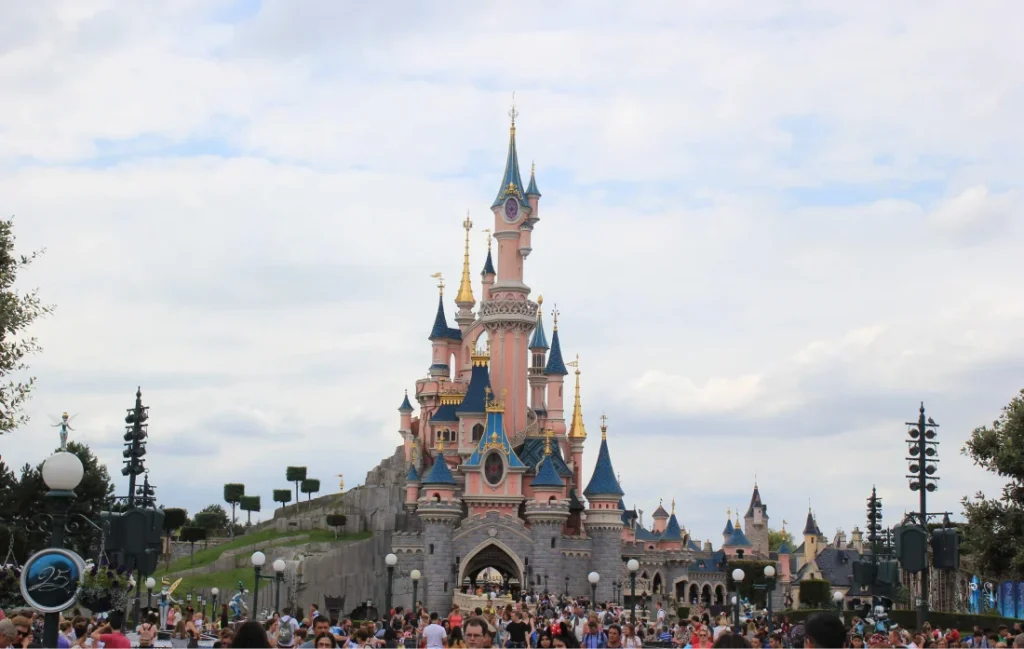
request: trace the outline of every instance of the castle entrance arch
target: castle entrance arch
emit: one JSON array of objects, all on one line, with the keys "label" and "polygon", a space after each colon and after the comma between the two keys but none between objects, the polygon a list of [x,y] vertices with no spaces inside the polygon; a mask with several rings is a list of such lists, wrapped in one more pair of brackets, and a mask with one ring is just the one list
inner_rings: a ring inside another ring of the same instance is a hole
[{"label": "castle entrance arch", "polygon": [[524,565],[516,554],[506,545],[500,541],[492,538],[484,542],[460,562],[459,585],[469,593],[476,593],[478,588],[486,588],[490,586],[498,586],[504,591],[517,594],[524,586]]}]

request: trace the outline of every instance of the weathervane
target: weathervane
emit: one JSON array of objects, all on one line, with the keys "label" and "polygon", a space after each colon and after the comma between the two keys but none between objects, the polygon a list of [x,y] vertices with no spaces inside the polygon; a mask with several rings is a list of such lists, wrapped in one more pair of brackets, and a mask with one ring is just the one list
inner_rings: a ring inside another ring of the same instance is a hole
[{"label": "weathervane", "polygon": [[339,492],[344,492],[344,486],[345,482],[344,481],[343,474],[336,474],[339,479]]},{"label": "weathervane", "polygon": [[515,120],[519,113],[516,109],[515,102],[515,93],[513,90],[512,97],[512,104],[511,108],[508,113],[511,119],[511,125],[513,129],[515,126]]},{"label": "weathervane", "polygon": [[54,419],[55,423],[50,427],[60,427],[60,437],[61,443],[60,450],[65,452],[67,445],[69,431],[74,433],[75,429],[70,426],[70,421],[74,419],[78,414],[70,416],[66,411],[62,413],[60,421]]},{"label": "weathervane", "polygon": [[442,274],[441,272],[437,272],[433,274],[432,273],[431,277],[438,280],[438,288],[441,295],[443,295],[443,291],[445,286]]}]

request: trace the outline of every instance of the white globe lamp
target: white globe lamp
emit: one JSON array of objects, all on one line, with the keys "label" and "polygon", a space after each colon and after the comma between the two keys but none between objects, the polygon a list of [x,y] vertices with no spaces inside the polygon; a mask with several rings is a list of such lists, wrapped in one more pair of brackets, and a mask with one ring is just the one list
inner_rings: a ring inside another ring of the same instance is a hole
[{"label": "white globe lamp", "polygon": [[59,451],[46,459],[43,464],[42,471],[42,478],[51,491],[71,492],[79,486],[84,476],[84,467],[77,455],[66,451]]},{"label": "white globe lamp", "polygon": [[736,582],[742,582],[745,577],[745,573],[741,568],[736,568],[732,573],[733,580]]},{"label": "white globe lamp", "polygon": [[264,553],[260,551],[255,551],[251,556],[251,562],[254,567],[260,568],[264,565],[266,561],[266,557]]},{"label": "white globe lamp", "polygon": [[769,565],[764,567],[764,573],[765,577],[770,579],[775,577],[776,573],[775,566]]},{"label": "white globe lamp", "polygon": [[393,567],[397,565],[398,561],[398,557],[393,553],[389,553],[385,558],[385,562],[388,567]]},{"label": "white globe lamp", "polygon": [[273,568],[276,573],[283,573],[286,568],[286,564],[284,560],[278,557],[273,563]]},{"label": "white globe lamp", "polygon": [[631,572],[637,572],[640,566],[638,561],[635,559],[630,559],[627,563],[627,569]]}]

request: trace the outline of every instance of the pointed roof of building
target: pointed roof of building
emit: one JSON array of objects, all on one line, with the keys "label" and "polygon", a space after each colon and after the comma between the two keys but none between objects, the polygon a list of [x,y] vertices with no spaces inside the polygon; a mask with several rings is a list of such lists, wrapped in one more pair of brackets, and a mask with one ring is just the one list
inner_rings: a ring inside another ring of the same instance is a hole
[{"label": "pointed roof of building", "polygon": [[[517,456],[527,466],[537,467],[545,458],[545,440],[537,437],[527,437],[521,446],[514,449]],[[563,479],[570,478],[573,474],[562,457],[560,448],[558,444],[552,444],[550,458],[557,472]]]},{"label": "pointed roof of building", "polygon": [[550,351],[544,373],[547,375],[567,375],[568,371],[562,357],[558,328],[557,315],[557,308],[554,312],[553,332]]},{"label": "pointed roof of building", "polygon": [[682,540],[683,537],[681,527],[676,516],[673,512],[669,518],[667,525],[661,537],[661,540],[670,541],[677,541]]},{"label": "pointed roof of building", "polygon": [[481,356],[474,356],[469,385],[461,403],[454,409],[457,416],[466,413],[484,413],[486,409],[486,394],[491,391],[489,376],[489,370],[486,360]]},{"label": "pointed roof of building", "polygon": [[743,532],[739,527],[735,527],[730,537],[724,544],[724,546],[733,547],[750,547],[751,544]]},{"label": "pointed roof of building", "polygon": [[659,501],[659,505],[652,515],[653,518],[656,519],[665,518],[665,519],[669,518],[669,513],[665,510],[661,501]]},{"label": "pointed roof of building", "polygon": [[515,118],[519,115],[513,106],[509,114],[511,118],[510,135],[508,150],[505,169],[496,197],[492,205],[492,209],[501,205],[511,196],[517,199],[521,207],[529,209],[529,205],[526,201],[524,192],[525,186],[522,181],[520,173],[516,143],[516,137]]},{"label": "pointed roof of building", "polygon": [[526,196],[531,197],[533,196],[540,197],[541,195],[537,186],[535,175],[535,163],[531,163],[531,171],[529,184],[526,191]]},{"label": "pointed roof of building", "polygon": [[596,465],[590,481],[584,491],[584,495],[589,498],[596,496],[623,496],[624,493],[616,477],[611,460],[606,437],[602,437],[600,448]]},{"label": "pointed roof of building", "polygon": [[731,519],[731,512],[727,517],[727,522],[725,527],[723,531],[723,536],[728,536],[733,533],[734,529]]},{"label": "pointed roof of building", "polygon": [[696,552],[700,552],[703,550],[698,543],[692,539],[689,539],[687,545],[687,549]]},{"label": "pointed roof of building", "polygon": [[420,480],[419,476],[417,471],[414,465],[410,464],[409,470],[406,477],[407,482],[415,482]]},{"label": "pointed roof of building", "polygon": [[510,444],[505,431],[503,419],[504,405],[490,399],[490,388],[486,391],[488,404],[486,407],[487,419],[486,429],[480,440],[477,448],[466,462],[466,466],[479,466],[489,450],[495,449],[505,454],[509,468],[519,468],[526,469],[525,465],[516,454]]},{"label": "pointed roof of building", "polygon": [[804,535],[820,535],[813,513],[810,508],[809,508],[805,525],[803,532]]},{"label": "pointed roof of building", "polygon": [[439,297],[438,306],[433,326],[429,338],[430,340],[441,339],[445,339],[457,341],[462,341],[462,336],[461,331],[457,328],[449,328],[445,313],[442,293]]},{"label": "pointed roof of building", "polygon": [[536,326],[529,344],[529,349],[533,350],[537,350],[541,349],[545,350],[549,349],[548,341],[543,326],[542,311],[543,297],[539,296],[537,301],[538,307]]},{"label": "pointed roof of building", "polygon": [[[574,439],[581,439],[585,440],[587,436],[582,413],[580,390],[580,379],[579,358],[577,354],[576,360],[570,363],[575,369],[575,392],[573,410],[570,426],[568,433],[568,437]],[[605,437],[606,427],[602,424],[602,436]]]},{"label": "pointed roof of building", "polygon": [[408,398],[408,392],[406,389],[403,401],[399,409],[400,412],[412,412],[414,409],[410,402]]},{"label": "pointed roof of building", "polygon": [[472,292],[472,285],[470,271],[469,235],[473,225],[467,209],[467,215],[463,225],[465,232],[464,260],[461,280],[459,290],[455,299],[456,304],[461,306],[464,305],[471,307],[476,302]]},{"label": "pointed roof of building", "polygon": [[482,276],[492,275],[496,275],[492,259],[491,247],[492,238],[490,233],[488,233],[488,250],[483,269],[481,273]]},{"label": "pointed roof of building", "polygon": [[425,485],[451,485],[453,486],[457,484],[441,452],[440,448],[434,459],[433,465],[427,475],[421,482]]},{"label": "pointed roof of building", "polygon": [[763,503],[759,492],[758,485],[755,483],[749,507],[745,515],[745,518],[749,518],[754,516],[754,507],[762,507],[763,516],[766,520],[768,518],[766,508]]},{"label": "pointed roof of building", "polygon": [[531,484],[534,487],[555,487],[560,488],[564,487],[564,482],[560,476],[554,464],[553,460],[551,438],[553,432],[549,431],[544,441],[544,456],[537,468],[536,474]]}]

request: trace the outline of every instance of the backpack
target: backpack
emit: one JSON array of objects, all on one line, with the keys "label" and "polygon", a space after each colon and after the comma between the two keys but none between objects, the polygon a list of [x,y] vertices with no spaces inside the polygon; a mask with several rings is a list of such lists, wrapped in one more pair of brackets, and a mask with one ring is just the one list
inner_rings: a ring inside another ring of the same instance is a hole
[{"label": "backpack", "polygon": [[280,647],[289,647],[293,646],[293,629],[291,623],[291,618],[288,616],[283,616],[279,621],[279,629],[277,641],[277,645]]}]

